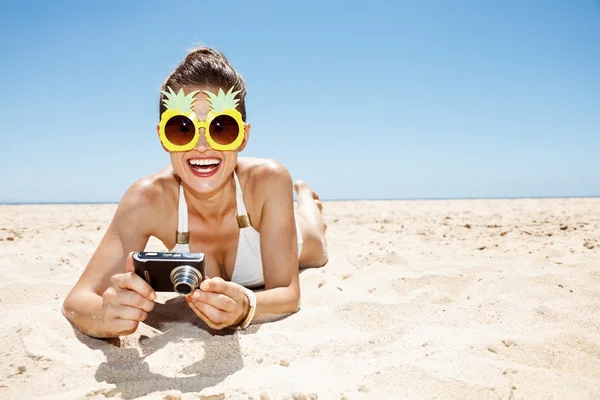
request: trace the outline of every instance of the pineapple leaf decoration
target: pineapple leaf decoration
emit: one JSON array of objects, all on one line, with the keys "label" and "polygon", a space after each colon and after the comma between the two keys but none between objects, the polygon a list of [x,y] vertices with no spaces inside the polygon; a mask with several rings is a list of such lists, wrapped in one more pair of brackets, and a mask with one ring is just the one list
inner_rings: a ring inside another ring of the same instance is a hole
[{"label": "pineapple leaf decoration", "polygon": [[174,110],[179,110],[179,112],[186,114],[193,112],[193,102],[197,99],[193,96],[200,91],[196,90],[186,95],[181,88],[176,94],[171,87],[167,87],[169,92],[161,91],[166,97],[163,103],[167,109]]},{"label": "pineapple leaf decoration", "polygon": [[240,100],[235,98],[235,97],[240,91],[233,92],[233,87],[232,86],[226,94],[225,94],[223,90],[220,88],[217,95],[214,94],[208,91],[204,91],[209,97],[208,101],[209,101],[212,111],[216,113],[220,113],[226,110],[235,110]]}]

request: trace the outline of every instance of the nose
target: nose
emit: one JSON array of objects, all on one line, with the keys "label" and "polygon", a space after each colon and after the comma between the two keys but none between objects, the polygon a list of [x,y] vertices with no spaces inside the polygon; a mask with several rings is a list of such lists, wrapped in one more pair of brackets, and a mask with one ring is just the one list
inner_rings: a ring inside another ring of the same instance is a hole
[{"label": "nose", "polygon": [[200,152],[204,152],[210,150],[210,147],[206,139],[206,132],[204,127],[199,128],[199,134],[198,141],[194,149]]}]

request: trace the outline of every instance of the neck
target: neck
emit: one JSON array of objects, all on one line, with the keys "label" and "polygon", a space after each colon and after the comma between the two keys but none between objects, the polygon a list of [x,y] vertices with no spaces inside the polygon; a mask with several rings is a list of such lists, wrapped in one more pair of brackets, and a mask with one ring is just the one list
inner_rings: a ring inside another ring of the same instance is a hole
[{"label": "neck", "polygon": [[235,206],[235,183],[232,175],[227,179],[223,184],[213,191],[208,193],[199,193],[194,191],[182,181],[185,198],[189,211],[200,217],[203,221],[210,221],[221,220],[230,209]]}]

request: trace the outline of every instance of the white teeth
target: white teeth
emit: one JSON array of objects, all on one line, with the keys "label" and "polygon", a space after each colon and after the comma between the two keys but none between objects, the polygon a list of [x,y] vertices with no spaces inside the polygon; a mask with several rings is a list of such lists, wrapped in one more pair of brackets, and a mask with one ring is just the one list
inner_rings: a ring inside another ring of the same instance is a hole
[{"label": "white teeth", "polygon": [[192,159],[190,160],[189,161],[190,165],[198,166],[199,165],[216,165],[220,164],[220,160],[218,159]]},{"label": "white teeth", "polygon": [[201,173],[209,173],[215,170],[220,164],[221,160],[217,159],[191,159],[187,161],[191,167],[195,170]]}]

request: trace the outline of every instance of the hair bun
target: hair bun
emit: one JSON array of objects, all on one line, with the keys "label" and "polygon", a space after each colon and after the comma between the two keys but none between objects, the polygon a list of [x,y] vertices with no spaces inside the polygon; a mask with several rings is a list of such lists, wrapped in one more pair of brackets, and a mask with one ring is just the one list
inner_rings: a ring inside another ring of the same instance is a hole
[{"label": "hair bun", "polygon": [[229,64],[229,63],[226,57],[223,53],[208,47],[201,47],[190,50],[184,61],[186,63],[202,58],[212,58],[216,60],[226,62],[224,63]]},{"label": "hair bun", "polygon": [[159,98],[159,111],[161,115],[165,111],[163,90],[164,92],[167,86],[176,91],[184,86],[212,86],[219,87],[225,90],[233,87],[240,92],[238,96],[239,102],[237,108],[242,115],[242,119],[246,122],[246,111],[245,98],[247,89],[243,77],[236,71],[222,52],[205,46],[201,46],[190,50],[184,59],[163,83],[161,87],[161,94]]}]

